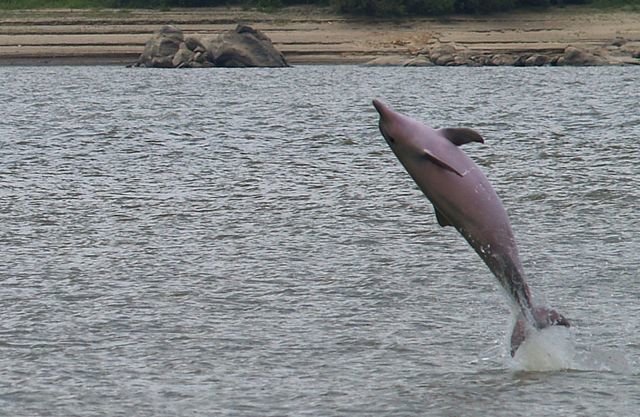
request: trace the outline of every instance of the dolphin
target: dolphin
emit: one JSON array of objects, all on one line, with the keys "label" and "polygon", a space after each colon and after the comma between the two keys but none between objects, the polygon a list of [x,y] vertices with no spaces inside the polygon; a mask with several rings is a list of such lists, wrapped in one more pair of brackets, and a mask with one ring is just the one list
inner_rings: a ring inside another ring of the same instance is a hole
[{"label": "dolphin", "polygon": [[569,321],[556,311],[545,307],[533,305],[530,290],[526,282],[515,239],[506,211],[500,199],[481,169],[458,147],[470,142],[484,143],[483,137],[471,128],[447,128],[435,129],[395,111],[378,99],[374,99],[373,104],[380,116],[379,129],[388,144],[401,163],[434,207],[437,221],[440,226],[454,226],[485,263],[505,290],[519,313],[511,339],[511,356],[515,355],[516,350],[525,339],[529,328],[540,329],[553,325],[570,326]]}]

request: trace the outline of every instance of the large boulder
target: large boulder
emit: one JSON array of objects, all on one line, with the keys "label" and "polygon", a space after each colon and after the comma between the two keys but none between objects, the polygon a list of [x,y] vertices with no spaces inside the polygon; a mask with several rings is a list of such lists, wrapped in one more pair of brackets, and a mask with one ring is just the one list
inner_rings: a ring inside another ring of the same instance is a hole
[{"label": "large boulder", "polygon": [[182,31],[171,25],[166,25],[159,29],[146,43],[145,47],[136,64],[137,66],[156,67],[173,67],[172,61],[174,56],[179,49],[184,38]]},{"label": "large boulder", "polygon": [[468,48],[457,44],[453,42],[445,43],[436,42],[429,47],[426,54],[432,63],[439,66],[468,66],[478,64],[473,60],[473,56]]},{"label": "large boulder", "polygon": [[428,56],[433,63],[440,66],[449,65],[455,62],[456,57],[458,53],[458,49],[456,44],[452,43],[440,44],[442,43],[437,43],[431,47],[428,52]]},{"label": "large boulder", "polygon": [[270,39],[260,31],[246,25],[239,24],[234,30],[227,31],[219,35],[219,37],[210,41],[207,49],[210,61],[220,67],[288,67],[289,65],[283,54],[274,47]]},{"label": "large boulder", "polygon": [[203,58],[206,50],[200,41],[192,37],[185,38],[181,30],[171,25],[166,25],[161,28],[146,42],[144,50],[134,65],[138,66],[162,68],[175,68],[192,67],[213,66]]},{"label": "large boulder", "polygon": [[557,60],[557,65],[587,66],[605,65],[609,62],[602,57],[584,49],[572,46],[567,46],[564,51],[564,54]]},{"label": "large boulder", "polygon": [[182,31],[171,25],[165,25],[146,42],[144,51],[134,65],[147,67],[180,68],[208,67],[212,66],[225,67],[285,67],[289,66],[283,54],[274,47],[270,39],[262,32],[246,25],[238,25],[235,29],[224,32],[214,39],[204,42],[197,38],[192,36],[185,37]]}]

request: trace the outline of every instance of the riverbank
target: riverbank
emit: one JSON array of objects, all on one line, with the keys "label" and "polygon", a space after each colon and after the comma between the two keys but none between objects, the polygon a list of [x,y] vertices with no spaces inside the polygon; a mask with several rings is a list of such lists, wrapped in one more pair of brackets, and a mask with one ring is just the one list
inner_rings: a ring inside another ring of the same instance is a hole
[{"label": "riverbank", "polygon": [[624,54],[620,54],[620,63],[634,63],[639,60],[631,57],[634,51],[640,51],[640,13],[627,11],[607,11],[574,6],[537,12],[516,12],[483,16],[453,16],[446,18],[427,18],[391,20],[374,20],[336,15],[329,10],[315,7],[292,7],[269,13],[238,8],[150,10],[41,10],[0,12],[0,65],[116,64],[121,65],[133,63],[141,53],[145,43],[158,28],[165,24],[173,24],[189,35],[212,36],[234,27],[238,23],[246,23],[264,32],[285,55],[291,64],[343,64],[364,63],[376,58],[407,57],[415,56],[431,46],[441,44],[453,44],[458,49],[477,54],[558,54],[568,46],[615,53],[624,47]]}]

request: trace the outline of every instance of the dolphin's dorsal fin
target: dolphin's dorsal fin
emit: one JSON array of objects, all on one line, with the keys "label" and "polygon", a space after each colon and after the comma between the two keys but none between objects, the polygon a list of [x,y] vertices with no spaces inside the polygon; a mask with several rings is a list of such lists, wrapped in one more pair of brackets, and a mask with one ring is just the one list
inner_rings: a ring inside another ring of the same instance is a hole
[{"label": "dolphin's dorsal fin", "polygon": [[472,129],[468,128],[443,128],[438,130],[444,137],[457,146],[460,146],[467,143],[472,142],[477,142],[484,143],[483,137],[476,131]]},{"label": "dolphin's dorsal fin", "polygon": [[443,227],[448,226],[453,226],[445,216],[440,212],[436,206],[434,206],[436,218],[438,222],[439,225]]},{"label": "dolphin's dorsal fin", "polygon": [[462,171],[455,168],[452,164],[448,163],[442,158],[440,158],[435,154],[428,149],[424,149],[425,156],[430,160],[438,165],[443,168],[451,171],[461,177],[467,174],[468,171]]}]

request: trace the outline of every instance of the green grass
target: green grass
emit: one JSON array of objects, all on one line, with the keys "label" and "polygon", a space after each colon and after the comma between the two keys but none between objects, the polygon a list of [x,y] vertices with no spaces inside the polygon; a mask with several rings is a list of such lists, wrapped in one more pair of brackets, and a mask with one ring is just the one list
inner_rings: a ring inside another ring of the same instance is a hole
[{"label": "green grass", "polygon": [[65,9],[74,8],[100,8],[111,7],[110,0],[0,0],[0,9],[37,9],[50,8],[54,9],[59,8]]},{"label": "green grass", "polygon": [[81,9],[104,8],[114,7],[108,0],[0,0],[0,9],[10,10],[27,9]]},{"label": "green grass", "polygon": [[0,0],[0,9],[8,10],[31,9],[95,9],[118,8],[153,8],[157,9],[165,7],[165,0],[70,0]]},{"label": "green grass", "polygon": [[640,0],[591,0],[590,5],[596,8],[605,9],[615,9],[627,11],[640,11]]}]

